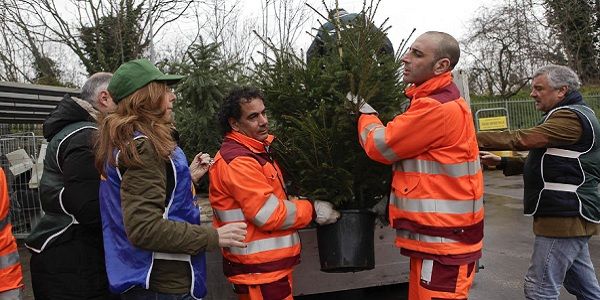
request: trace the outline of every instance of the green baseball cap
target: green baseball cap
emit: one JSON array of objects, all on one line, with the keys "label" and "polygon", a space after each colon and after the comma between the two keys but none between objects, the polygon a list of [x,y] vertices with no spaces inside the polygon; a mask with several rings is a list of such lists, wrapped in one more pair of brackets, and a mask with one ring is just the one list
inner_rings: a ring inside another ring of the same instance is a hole
[{"label": "green baseball cap", "polygon": [[117,103],[137,90],[145,86],[151,82],[156,81],[164,82],[168,85],[177,84],[185,76],[177,75],[168,75],[163,73],[149,61],[145,59],[137,59],[122,64],[113,74],[112,78],[109,83],[107,89],[113,98],[113,102]]}]

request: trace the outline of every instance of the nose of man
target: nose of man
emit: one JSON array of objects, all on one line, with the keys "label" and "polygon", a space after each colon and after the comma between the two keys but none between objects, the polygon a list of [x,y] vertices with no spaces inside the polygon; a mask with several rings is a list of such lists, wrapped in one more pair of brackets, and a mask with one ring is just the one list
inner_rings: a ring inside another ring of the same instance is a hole
[{"label": "nose of man", "polygon": [[259,117],[259,124],[262,126],[266,126],[268,123],[268,119],[266,115],[265,114],[261,114]]}]

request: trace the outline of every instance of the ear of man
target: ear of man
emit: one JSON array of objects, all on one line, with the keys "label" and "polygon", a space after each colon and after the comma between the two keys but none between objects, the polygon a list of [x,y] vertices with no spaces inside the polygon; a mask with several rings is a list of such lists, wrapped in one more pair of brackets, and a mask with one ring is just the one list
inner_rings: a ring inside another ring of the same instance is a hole
[{"label": "ear of man", "polygon": [[233,131],[239,131],[239,128],[238,123],[236,119],[232,117],[231,116],[228,120],[229,124]]},{"label": "ear of man", "polygon": [[439,75],[444,73],[448,71],[450,71],[450,59],[448,58],[440,58],[442,59],[438,59],[435,63],[433,69],[435,75]]},{"label": "ear of man", "polygon": [[563,86],[558,89],[559,93],[558,91],[558,98],[563,99],[566,95],[569,89],[568,86]]},{"label": "ear of man", "polygon": [[109,105],[108,101],[110,100],[110,96],[107,91],[103,90],[98,95],[98,101],[97,101],[100,107],[108,107]]}]

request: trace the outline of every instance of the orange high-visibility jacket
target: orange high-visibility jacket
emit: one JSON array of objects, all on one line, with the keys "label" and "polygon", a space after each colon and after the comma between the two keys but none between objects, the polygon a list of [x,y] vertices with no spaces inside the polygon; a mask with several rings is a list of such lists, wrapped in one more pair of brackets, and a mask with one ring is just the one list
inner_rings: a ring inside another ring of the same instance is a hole
[{"label": "orange high-visibility jacket", "polygon": [[4,171],[0,167],[0,299],[3,296],[12,296],[16,299],[20,292],[19,288],[23,286],[23,279],[17,244],[12,232],[12,227],[9,218],[9,204],[10,200],[8,194],[8,187]]},{"label": "orange high-visibility jacket", "polygon": [[313,206],[308,200],[288,200],[284,189],[282,175],[278,166],[272,159],[267,149],[273,139],[272,135],[263,143],[239,133],[232,132],[227,134],[209,172],[210,179],[209,198],[214,212],[213,223],[217,228],[227,223],[243,221],[247,223],[247,248],[232,247],[223,249],[223,265],[224,273],[232,283],[248,285],[270,283],[282,278],[292,272],[292,267],[299,263],[301,246],[297,230],[309,224],[313,218]]},{"label": "orange high-visibility jacket", "polygon": [[360,115],[358,130],[360,143],[370,158],[380,162],[393,165],[393,176],[389,207],[390,224],[397,230],[396,246],[418,256],[451,256],[477,258],[481,253],[483,234],[483,179],[478,154],[478,149],[474,127],[470,110],[452,80],[450,72],[432,78],[418,86],[414,86],[406,90],[407,96],[411,98],[411,104],[406,112],[397,116],[384,127],[376,115]]}]

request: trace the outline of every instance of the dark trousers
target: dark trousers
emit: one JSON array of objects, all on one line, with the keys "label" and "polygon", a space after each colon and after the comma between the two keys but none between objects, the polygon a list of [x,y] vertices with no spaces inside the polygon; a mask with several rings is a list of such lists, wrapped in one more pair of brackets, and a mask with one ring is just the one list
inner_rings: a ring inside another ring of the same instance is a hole
[{"label": "dark trousers", "polygon": [[104,253],[101,239],[95,239],[87,237],[74,237],[69,240],[52,244],[40,253],[32,253],[30,267],[34,296],[36,300],[49,300],[114,299],[120,298],[109,293],[108,284],[104,261]]},{"label": "dark trousers", "polygon": [[122,294],[121,295],[121,300],[194,300],[190,293],[178,294],[169,294],[157,292],[152,291],[136,287]]}]

